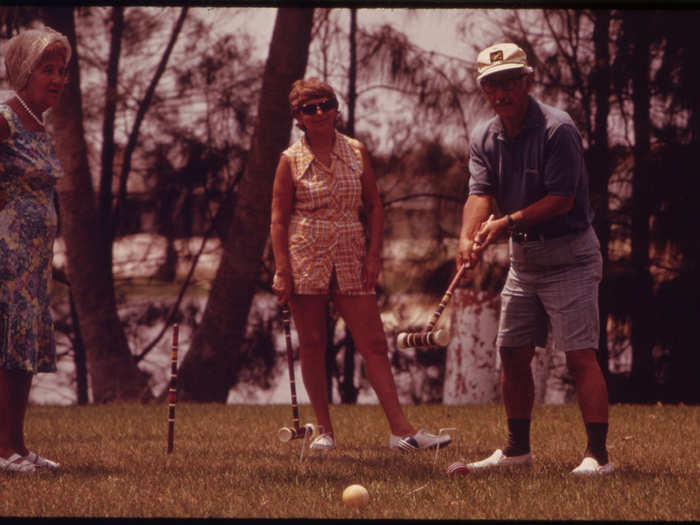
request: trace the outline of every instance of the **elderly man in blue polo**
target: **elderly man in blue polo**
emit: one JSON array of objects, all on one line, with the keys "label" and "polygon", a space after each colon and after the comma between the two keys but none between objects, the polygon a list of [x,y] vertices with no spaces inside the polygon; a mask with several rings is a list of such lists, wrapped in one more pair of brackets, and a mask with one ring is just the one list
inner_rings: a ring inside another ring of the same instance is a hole
[{"label": "elderly man in blue polo", "polygon": [[[496,115],[475,128],[470,138],[469,194],[465,204],[456,262],[458,266],[477,263],[487,245],[504,236],[509,237],[510,269],[501,296],[501,309],[496,343],[502,360],[501,383],[508,428],[506,444],[487,458],[467,465],[470,470],[528,466],[534,461],[530,445],[530,426],[534,397],[534,384],[530,364],[537,346],[546,346],[547,331],[551,328],[555,350],[565,352],[567,366],[574,380],[587,435],[587,442],[582,461],[571,473],[575,475],[608,474],[614,470],[606,449],[608,425],[608,400],[607,387],[596,357],[599,335],[598,287],[602,276],[602,260],[599,242],[591,225],[593,214],[588,195],[588,177],[584,163],[582,139],[572,119],[566,112],[543,103],[530,95],[534,70],[528,63],[526,53],[514,43],[501,43],[485,48],[477,57],[477,81]],[[493,213],[497,219],[486,220]]]}]

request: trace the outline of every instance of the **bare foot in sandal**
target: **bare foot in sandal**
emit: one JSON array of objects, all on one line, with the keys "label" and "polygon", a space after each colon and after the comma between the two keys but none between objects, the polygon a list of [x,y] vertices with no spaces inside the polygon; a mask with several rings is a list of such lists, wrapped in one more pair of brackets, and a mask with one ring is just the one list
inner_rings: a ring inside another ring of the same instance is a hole
[{"label": "bare foot in sandal", "polygon": [[36,472],[36,465],[18,454],[14,453],[7,459],[0,457],[0,472],[8,472],[31,473]]},{"label": "bare foot in sandal", "polygon": [[60,469],[61,465],[56,462],[40,456],[34,452],[31,451],[23,458],[35,465],[36,468],[42,469],[46,469],[52,471],[56,471]]}]

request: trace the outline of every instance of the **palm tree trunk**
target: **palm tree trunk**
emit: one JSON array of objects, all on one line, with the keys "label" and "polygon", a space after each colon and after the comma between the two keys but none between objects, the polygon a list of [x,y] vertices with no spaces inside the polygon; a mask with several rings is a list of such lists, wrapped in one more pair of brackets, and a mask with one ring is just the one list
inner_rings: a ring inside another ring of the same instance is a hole
[{"label": "palm tree trunk", "polygon": [[274,171],[281,152],[289,143],[292,120],[289,110],[287,97],[293,81],[303,76],[306,67],[313,15],[313,9],[301,8],[280,8],[277,14],[264,75],[258,110],[258,120],[245,172],[238,186],[233,218],[223,245],[223,253],[200,325],[194,334],[192,344],[182,363],[179,375],[180,397],[184,400],[207,402],[225,402],[230,388],[235,384],[242,362],[239,352],[258,278],[263,250],[268,236]]},{"label": "palm tree trunk", "polygon": [[598,357],[599,364],[607,380],[609,373],[609,360],[607,330],[607,322],[610,309],[610,297],[606,280],[609,257],[608,252],[610,233],[609,208],[609,192],[608,187],[611,174],[611,166],[607,126],[607,122],[610,110],[610,87],[611,83],[609,41],[610,11],[595,11],[595,18],[593,35],[595,50],[595,68],[593,73],[592,88],[595,93],[595,124],[592,138],[591,151],[592,162],[591,171],[591,192],[596,198],[596,214],[594,220],[594,227],[600,242],[603,265],[603,280],[601,284],[599,305],[600,323],[600,331]]},{"label": "palm tree trunk", "polygon": [[649,77],[650,65],[650,14],[643,12],[629,13],[627,20],[635,36],[634,59],[632,73],[634,113],[634,129],[635,143],[633,148],[634,172],[632,195],[631,240],[631,264],[636,277],[636,286],[637,290],[631,317],[631,340],[633,356],[630,384],[632,399],[637,402],[651,402],[654,398],[654,385],[652,351],[653,345],[653,321],[650,317],[652,294],[652,279],[650,273],[650,226],[651,206],[652,200],[649,162],[651,129]]},{"label": "palm tree trunk", "polygon": [[65,240],[67,255],[67,272],[80,324],[80,330],[87,354],[87,362],[94,403],[135,400],[152,397],[147,382],[133,361],[117,311],[111,267],[105,257],[106,250],[98,248],[105,242],[112,242],[100,235],[95,194],[90,175],[83,125],[79,73],[73,8],[57,7],[46,9],[46,24],[66,35],[70,42],[74,53],[69,65],[70,80],[59,103],[52,112],[52,123],[57,154],[64,170],[64,177],[57,186],[62,223],[62,234]]}]

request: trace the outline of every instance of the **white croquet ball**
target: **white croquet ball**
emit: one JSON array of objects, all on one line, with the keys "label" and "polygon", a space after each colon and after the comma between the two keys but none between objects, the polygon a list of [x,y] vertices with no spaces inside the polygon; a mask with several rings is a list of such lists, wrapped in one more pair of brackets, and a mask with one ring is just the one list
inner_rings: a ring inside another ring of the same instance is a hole
[{"label": "white croquet ball", "polygon": [[352,484],[344,489],[342,496],[343,502],[350,507],[361,508],[365,506],[369,503],[369,495],[367,490],[362,485],[356,484]]}]

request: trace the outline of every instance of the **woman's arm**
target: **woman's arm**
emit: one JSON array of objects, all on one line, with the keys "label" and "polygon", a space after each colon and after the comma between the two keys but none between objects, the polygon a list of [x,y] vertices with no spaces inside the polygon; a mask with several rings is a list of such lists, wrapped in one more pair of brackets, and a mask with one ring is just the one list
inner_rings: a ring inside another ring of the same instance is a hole
[{"label": "woman's arm", "polygon": [[371,164],[368,153],[364,145],[361,145],[361,149],[363,161],[362,186],[362,196],[367,218],[369,243],[364,268],[364,277],[366,285],[370,290],[375,288],[380,269],[380,258],[382,245],[383,227],[384,217],[382,204],[377,187],[375,173]]},{"label": "woman's arm", "polygon": [[276,170],[273,186],[273,193],[271,209],[271,224],[270,229],[271,241],[275,263],[275,274],[272,287],[282,305],[287,303],[293,290],[293,282],[291,266],[289,255],[288,232],[294,199],[294,187],[289,160],[286,156],[282,154]]}]

